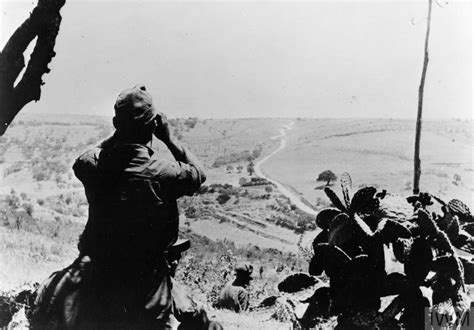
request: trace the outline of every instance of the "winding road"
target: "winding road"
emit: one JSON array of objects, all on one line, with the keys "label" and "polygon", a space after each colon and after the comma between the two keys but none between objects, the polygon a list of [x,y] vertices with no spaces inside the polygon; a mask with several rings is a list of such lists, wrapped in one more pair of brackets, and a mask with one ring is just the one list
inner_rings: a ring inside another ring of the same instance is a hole
[{"label": "winding road", "polygon": [[280,134],[270,138],[272,139],[280,141],[280,146],[274,151],[260,160],[255,164],[255,173],[256,175],[269,181],[276,185],[276,186],[281,193],[288,197],[293,204],[302,211],[315,216],[318,212],[313,209],[303,202],[297,193],[296,193],[281,183],[265,174],[262,169],[262,164],[264,163],[273,156],[285,148],[286,146],[287,131],[293,128],[295,122],[291,122],[280,129]]}]

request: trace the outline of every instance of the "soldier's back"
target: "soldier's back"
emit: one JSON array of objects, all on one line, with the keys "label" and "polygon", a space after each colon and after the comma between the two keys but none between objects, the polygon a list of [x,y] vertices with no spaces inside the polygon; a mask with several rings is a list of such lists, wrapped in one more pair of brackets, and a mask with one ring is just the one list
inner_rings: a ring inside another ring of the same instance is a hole
[{"label": "soldier's back", "polygon": [[236,286],[230,282],[221,290],[220,295],[218,301],[218,305],[220,308],[232,310],[236,312],[247,310],[249,306],[249,295],[248,291],[244,288],[240,286]]}]

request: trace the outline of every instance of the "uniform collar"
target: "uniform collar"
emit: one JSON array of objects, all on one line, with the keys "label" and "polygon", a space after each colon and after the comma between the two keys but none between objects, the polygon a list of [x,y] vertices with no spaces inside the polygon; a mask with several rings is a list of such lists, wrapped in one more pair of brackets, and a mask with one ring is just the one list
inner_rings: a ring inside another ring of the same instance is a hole
[{"label": "uniform collar", "polygon": [[154,152],[151,148],[146,145],[140,144],[135,144],[129,143],[131,144],[118,144],[115,146],[117,149],[125,151],[126,153],[135,156],[133,157],[144,158],[150,158],[154,153]]}]

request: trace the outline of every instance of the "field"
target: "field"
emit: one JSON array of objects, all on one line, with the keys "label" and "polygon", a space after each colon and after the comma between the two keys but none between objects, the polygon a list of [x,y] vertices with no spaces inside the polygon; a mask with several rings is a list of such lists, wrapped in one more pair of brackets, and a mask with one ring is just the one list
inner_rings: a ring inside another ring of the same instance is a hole
[{"label": "field", "polygon": [[[306,253],[317,230],[313,217],[303,212],[271,182],[255,178],[253,166],[285,143],[283,148],[261,164],[261,170],[268,177],[282,184],[317,211],[329,205],[322,190],[326,182],[315,181],[319,173],[329,169],[339,176],[343,172],[350,172],[355,187],[370,185],[404,196],[411,194],[414,123],[404,120],[270,119],[249,119],[223,120],[187,118],[171,120],[172,132],[202,160],[207,170],[208,178],[202,190],[194,196],[182,198],[179,202],[181,213],[181,236],[192,238],[193,246],[184,258],[178,278],[189,285],[196,298],[208,307],[216,319],[225,321],[226,328],[247,327],[287,328],[288,324],[269,320],[270,316],[250,312],[239,317],[212,308],[212,302],[220,287],[225,284],[220,272],[224,266],[230,267],[239,261],[252,262],[255,269],[262,268],[262,276],[255,278],[251,305],[256,305],[265,297],[278,293],[276,286],[285,276],[300,271],[307,271],[309,257]],[[0,229],[0,290],[10,290],[25,283],[39,282],[53,271],[66,266],[75,258],[77,239],[87,219],[87,204],[81,183],[74,177],[71,166],[78,155],[112,133],[111,118],[84,116],[55,116],[22,114],[0,140],[0,201],[2,205]],[[459,198],[473,208],[473,123],[464,121],[425,121],[422,136],[422,164],[421,191],[428,191],[446,199]],[[151,146],[165,158],[171,155],[157,139]],[[203,276],[190,278],[184,270],[189,270]],[[282,127],[290,124],[284,135],[276,139]]]},{"label": "field", "polygon": [[[412,192],[413,170],[414,123],[400,120],[329,120],[311,120],[297,121],[294,129],[288,131],[287,146],[285,150],[271,158],[264,166],[268,175],[292,186],[309,201],[316,206],[324,200],[322,189],[325,183],[315,181],[319,173],[331,169],[337,176],[346,171],[351,174],[354,186],[372,185],[390,192],[406,196]],[[422,172],[420,186],[421,191],[428,191],[445,199],[458,198],[472,206],[474,186],[473,175],[474,168],[473,161],[473,123],[452,120],[442,122],[430,121],[424,122],[421,145],[421,154]]]}]

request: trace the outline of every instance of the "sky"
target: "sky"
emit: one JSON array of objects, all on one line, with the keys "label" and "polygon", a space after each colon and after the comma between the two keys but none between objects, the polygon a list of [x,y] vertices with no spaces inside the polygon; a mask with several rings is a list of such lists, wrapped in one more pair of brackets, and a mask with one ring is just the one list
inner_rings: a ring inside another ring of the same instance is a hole
[{"label": "sky", "polygon": [[[113,105],[119,92],[138,83],[144,83],[152,94],[156,107],[170,117],[231,118],[257,117],[416,118],[419,85],[421,76],[428,1],[295,1],[272,2],[187,1],[181,2],[143,1],[100,1],[68,0],[61,11],[63,19],[55,48],[57,55],[50,64],[51,72],[44,77],[41,100],[26,106],[21,112],[113,115]],[[429,51],[430,57],[425,87],[424,118],[473,118],[472,87],[472,23],[473,7],[470,1],[439,1],[433,3]],[[2,47],[16,28],[25,20],[37,1],[0,1],[1,19],[0,43]]]}]

